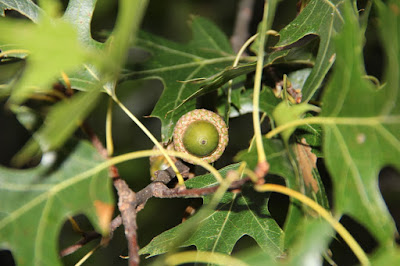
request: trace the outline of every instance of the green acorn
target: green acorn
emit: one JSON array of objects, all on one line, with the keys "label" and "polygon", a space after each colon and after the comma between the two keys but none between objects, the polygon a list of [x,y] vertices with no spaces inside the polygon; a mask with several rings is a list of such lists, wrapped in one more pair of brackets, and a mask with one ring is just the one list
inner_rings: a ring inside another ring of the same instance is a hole
[{"label": "green acorn", "polygon": [[[228,142],[228,129],[222,118],[217,114],[211,111],[203,109],[196,109],[186,114],[179,119],[174,129],[173,138],[175,150],[196,156],[209,163],[216,161],[223,153]],[[183,159],[191,164],[193,162]]]}]

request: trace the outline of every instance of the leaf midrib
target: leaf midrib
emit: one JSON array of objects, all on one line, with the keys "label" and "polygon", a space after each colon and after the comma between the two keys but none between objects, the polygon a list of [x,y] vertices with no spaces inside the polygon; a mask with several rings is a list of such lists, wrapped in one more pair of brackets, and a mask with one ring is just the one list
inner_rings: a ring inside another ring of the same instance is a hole
[{"label": "leaf midrib", "polygon": [[132,72],[134,73],[127,75],[129,76],[133,76],[144,75],[153,74],[161,72],[166,72],[180,69],[193,67],[200,66],[210,65],[218,63],[229,62],[234,60],[235,58],[234,56],[230,56],[228,57],[222,57],[214,58],[210,59],[202,58],[202,60],[187,63],[179,64],[163,67],[155,68],[147,70]]},{"label": "leaf midrib", "polygon": [[227,210],[227,215],[226,215],[224,220],[220,228],[219,233],[216,238],[213,246],[211,251],[214,252],[217,246],[217,244],[219,240],[220,239],[225,226],[228,220],[230,215],[231,215],[231,211],[233,207],[234,202],[237,196],[237,194],[234,194],[231,200],[231,204],[230,204],[228,212]]}]

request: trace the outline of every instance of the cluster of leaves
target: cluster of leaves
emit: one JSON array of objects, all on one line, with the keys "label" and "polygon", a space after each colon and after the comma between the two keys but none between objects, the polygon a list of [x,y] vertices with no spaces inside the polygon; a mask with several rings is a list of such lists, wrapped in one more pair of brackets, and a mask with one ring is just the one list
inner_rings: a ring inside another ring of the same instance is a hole
[{"label": "cluster of leaves", "polygon": [[[116,26],[106,43],[99,43],[90,37],[90,24],[96,1],[70,0],[65,13],[61,16],[58,6],[44,0],[40,8],[30,0],[14,1],[0,0],[0,15],[10,8],[27,17],[30,21],[1,18],[0,23],[0,67],[8,70],[9,76],[0,78],[0,97],[8,97],[7,104],[26,128],[33,131],[33,137],[15,158],[16,163],[22,163],[41,152],[42,158],[40,165],[30,170],[13,170],[0,167],[0,246],[11,250],[18,264],[60,264],[57,255],[57,237],[65,217],[84,212],[98,231],[107,234],[114,199],[103,161],[94,148],[84,141],[71,141],[71,135],[97,104],[99,96],[104,92],[115,101],[118,82],[130,79],[158,78],[163,82],[164,90],[151,115],[162,121],[162,142],[171,140],[174,125],[181,115],[195,108],[197,98],[216,91],[216,110],[234,117],[253,111],[252,74],[255,70],[257,57],[244,57],[238,66],[232,67],[235,56],[227,38],[215,25],[203,18],[195,17],[191,22],[193,37],[188,44],[178,44],[145,32],[136,32],[146,4],[141,1],[122,0]],[[365,227],[378,242],[377,251],[369,258],[377,263],[400,262],[400,254],[395,244],[396,227],[377,186],[379,170],[388,165],[399,169],[400,143],[400,46],[400,7],[397,1],[368,3],[360,16],[356,1],[330,0],[311,0],[295,19],[279,32],[279,43],[264,56],[265,84],[280,82],[269,70],[278,70],[288,75],[292,86],[303,91],[303,104],[292,104],[286,90],[287,82],[280,98],[266,84],[260,94],[260,109],[278,129],[283,128],[281,136],[268,134],[263,137],[263,145],[270,168],[266,180],[273,175],[281,177],[289,188],[303,193],[339,218],[348,215]],[[176,247],[196,246],[197,250],[231,254],[236,242],[245,235],[253,237],[263,252],[242,254],[241,259],[250,264],[285,258],[285,263],[300,264],[321,263],[321,256],[334,236],[332,229],[311,210],[296,200],[291,200],[284,227],[279,226],[268,210],[269,194],[254,191],[252,185],[246,184],[239,193],[225,192],[214,210],[197,214],[185,222],[155,237],[140,253],[152,256],[163,254]],[[379,30],[387,60],[383,85],[378,87],[366,78],[362,52],[370,8],[378,10]],[[51,105],[46,115],[30,107],[29,100],[38,98],[57,99],[53,86],[58,81],[78,92]],[[119,73],[125,62],[124,57],[132,42],[152,55],[138,70]],[[316,165],[317,157],[323,158],[333,183],[333,208],[329,206],[326,193]],[[256,147],[251,144],[249,149],[241,152],[234,158],[239,162],[246,162],[248,169],[254,169],[258,161]],[[186,181],[187,188],[202,188],[218,184],[211,173]],[[239,170],[239,164],[231,164],[218,171],[225,177],[230,170]],[[269,1],[269,16],[263,19],[271,21],[278,1]],[[321,112],[303,113],[319,109],[309,104],[312,99],[321,102]],[[216,199],[211,196],[203,196],[205,206]],[[327,74],[334,63],[332,75]],[[312,53],[315,44],[319,49]]]}]

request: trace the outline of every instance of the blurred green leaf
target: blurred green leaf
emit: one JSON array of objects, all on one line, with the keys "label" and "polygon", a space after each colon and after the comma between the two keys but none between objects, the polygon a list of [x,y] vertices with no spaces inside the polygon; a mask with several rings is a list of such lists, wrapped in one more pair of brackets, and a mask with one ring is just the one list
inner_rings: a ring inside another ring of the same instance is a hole
[{"label": "blurred green leaf", "polygon": [[17,11],[31,20],[36,23],[39,21],[39,17],[44,14],[42,9],[36,5],[33,1],[29,0],[20,0],[16,1],[4,0],[0,0],[0,16],[5,16],[4,10],[15,10]]},{"label": "blurred green leaf", "polygon": [[9,86],[16,78],[18,76],[21,74],[25,66],[25,61],[20,59],[14,58],[16,59],[4,60],[0,60],[0,96],[5,96],[10,94],[10,90]]},{"label": "blurred green leaf", "polygon": [[[216,210],[200,222],[197,227],[192,229],[182,243],[176,243],[183,247],[195,245],[198,250],[207,251],[212,251],[230,254],[235,244],[242,236],[247,235],[254,238],[263,251],[275,258],[282,253],[283,233],[268,211],[268,193],[257,193],[249,186],[245,186],[240,193],[233,193],[229,192],[224,195]],[[140,254],[147,254],[153,256],[167,252],[170,248],[175,239],[179,237],[180,232],[182,225],[178,225],[154,238],[149,244],[140,250]],[[211,174],[207,174],[186,181],[185,183],[188,188],[199,188],[213,186],[218,184],[215,179]],[[224,177],[227,171],[237,169],[238,165],[232,165],[219,170]],[[211,196],[203,196],[205,205],[210,200]]]},{"label": "blurred green leaf", "polygon": [[[113,192],[111,188],[111,182],[106,169],[99,172],[91,172],[87,171],[100,164],[103,160],[97,151],[89,143],[81,142],[70,146],[69,150],[64,150],[61,154],[51,153],[45,154],[40,165],[33,169],[17,170],[0,167],[0,231],[0,247],[11,250],[17,265],[60,265],[58,245],[58,234],[67,217],[81,213],[86,215],[98,231],[106,234],[113,210]],[[67,159],[63,160],[66,155]]]},{"label": "blurred green leaf", "polygon": [[78,127],[95,105],[101,93],[100,90],[94,89],[85,93],[84,92],[77,94],[70,99],[67,99],[53,106],[40,129],[34,133],[33,138],[29,140],[25,146],[20,150],[13,160],[16,165],[22,165],[28,161],[33,156],[38,155],[40,151],[45,152],[55,150],[62,146],[65,142]]},{"label": "blurred green leaf", "polygon": [[213,24],[204,18],[194,17],[191,23],[193,34],[193,39],[187,44],[178,44],[144,32],[140,32],[137,45],[149,51],[152,56],[150,60],[140,66],[143,70],[135,72],[126,75],[125,78],[160,78],[164,86],[164,90],[151,115],[160,119],[162,123],[162,140],[166,141],[171,138],[174,126],[178,119],[187,112],[194,109],[195,105],[194,100],[189,102],[176,109],[182,102],[199,89],[199,85],[193,82],[188,81],[211,76],[232,64],[234,57],[228,40],[225,35]]},{"label": "blurred green leaf", "polygon": [[[0,26],[0,33],[5,35],[2,39],[0,36],[0,48],[3,52],[7,52],[7,56],[11,56],[23,58],[27,57],[28,65],[27,72],[18,86],[22,87],[25,85],[36,85],[37,88],[30,86],[27,92],[34,91],[39,89],[43,90],[50,89],[49,83],[54,82],[60,77],[61,71],[67,72],[72,88],[87,91],[102,78],[99,72],[100,66],[105,60],[104,44],[96,41],[91,37],[90,27],[95,5],[97,0],[82,1],[76,0],[70,0],[66,10],[62,18],[53,20],[49,17],[45,16],[41,19],[36,19],[39,15],[46,15],[43,10],[30,1],[23,1],[30,4],[25,5],[15,5],[15,1],[2,1],[6,2],[14,2],[9,4],[8,9],[16,10],[22,14],[34,12],[35,16],[26,16],[38,25],[29,24],[16,27],[13,23],[19,24],[15,21],[10,21],[9,32],[3,31]],[[105,87],[111,89],[115,84],[106,84]],[[117,64],[109,61],[107,64],[112,66]],[[64,25],[67,30],[57,25]],[[71,62],[74,57],[78,61]],[[34,77],[41,80],[36,81]],[[133,4],[139,1],[132,1]],[[37,32],[42,33],[37,36]],[[65,65],[70,62],[70,66]]]},{"label": "blurred green leaf", "polygon": [[323,265],[323,259],[322,255],[326,252],[329,242],[334,234],[334,231],[330,225],[326,221],[315,219],[302,224],[302,228],[297,231],[298,236],[295,242],[290,250],[289,259],[283,264],[290,266],[317,265]]},{"label": "blurred green leaf", "polygon": [[[335,209],[340,214],[348,214],[367,228],[382,245],[392,245],[395,232],[395,225],[378,188],[378,174],[382,167],[390,165],[400,170],[400,106],[399,79],[400,61],[400,17],[398,13],[400,9],[399,1],[389,1],[388,6],[379,1],[375,1],[379,7],[380,29],[387,58],[386,75],[387,85],[378,90],[368,81],[363,78],[365,74],[362,50],[363,40],[362,32],[359,27],[356,12],[347,1],[343,15],[346,21],[342,32],[336,42],[337,60],[333,75],[322,98],[323,104],[321,117],[329,119],[336,124],[323,124],[324,136],[323,148],[326,165],[332,177]],[[344,119],[349,123],[341,123]]]},{"label": "blurred green leaf", "polygon": [[343,19],[341,13],[341,7],[345,1],[341,0],[327,0],[323,1],[317,0],[311,0],[298,16],[282,30],[279,33],[281,38],[274,48],[281,49],[288,49],[294,47],[303,45],[315,36],[319,36],[320,39],[318,53],[312,70],[304,85],[303,92],[303,101],[309,101],[321,84],[324,78],[334,61],[335,57],[335,52],[332,39],[341,28],[343,24]]},{"label": "blurred green leaf", "polygon": [[[265,253],[252,249],[240,252],[237,257],[241,260],[253,266],[261,266],[265,265],[276,266],[283,265],[288,266],[323,265],[323,260],[322,255],[326,250],[333,233],[333,230],[328,223],[320,220],[313,220],[302,224],[302,227],[297,230],[298,237],[291,250],[282,255],[282,260],[276,261]],[[394,264],[385,264],[388,265],[396,265]]]},{"label": "blurred green leaf", "polygon": [[[27,46],[30,54],[27,58],[27,67],[20,81],[12,91],[11,100],[16,97],[27,98],[29,92],[46,91],[46,87],[52,88],[51,84],[59,77],[62,71],[68,71],[68,66],[75,70],[79,68],[83,70],[69,75],[69,79],[73,88],[78,88],[86,91],[55,105],[50,110],[49,114],[41,128],[34,134],[34,138],[29,141],[13,160],[18,165],[25,163],[32,156],[39,154],[39,147],[45,152],[61,147],[68,138],[76,129],[94,107],[100,94],[101,88],[112,90],[115,86],[117,75],[124,60],[116,58],[115,53],[120,54],[119,57],[126,52],[135,32],[133,28],[137,27],[143,13],[146,1],[121,1],[121,5],[130,10],[138,4],[141,8],[136,10],[136,17],[124,12],[119,15],[116,27],[117,31],[113,36],[113,41],[109,49],[109,56],[97,48],[104,48],[104,45],[93,40],[90,33],[90,25],[96,0],[83,2],[71,0],[62,19],[51,21],[46,19],[41,20],[37,25],[18,21],[6,20],[7,24],[1,24],[5,33],[9,34],[10,39],[4,38],[8,41],[17,40],[20,46],[24,46],[26,42],[31,42]],[[108,64],[114,67],[88,64],[87,61],[91,62],[95,51],[97,57],[102,58],[108,56],[114,60]],[[19,114],[24,114],[23,118],[30,118],[27,113],[28,109],[13,103],[12,109]],[[34,84],[46,84],[36,88]],[[23,93],[17,93],[19,88],[23,89]]]},{"label": "blurred green leaf", "polygon": [[50,21],[46,19],[42,20],[36,25],[28,22],[8,19],[4,19],[0,25],[0,42],[4,44],[10,43],[18,46],[28,51],[27,64],[24,73],[13,89],[10,99],[13,103],[23,103],[31,93],[39,91],[44,92],[52,89],[52,84],[60,75],[62,71],[68,71],[83,63],[90,56],[85,49],[77,40],[77,33],[71,25],[62,20]]},{"label": "blurred green leaf", "polygon": [[392,248],[382,249],[380,250],[373,255],[371,259],[371,265],[377,266],[396,265],[400,265],[400,250],[396,247],[390,247]]}]

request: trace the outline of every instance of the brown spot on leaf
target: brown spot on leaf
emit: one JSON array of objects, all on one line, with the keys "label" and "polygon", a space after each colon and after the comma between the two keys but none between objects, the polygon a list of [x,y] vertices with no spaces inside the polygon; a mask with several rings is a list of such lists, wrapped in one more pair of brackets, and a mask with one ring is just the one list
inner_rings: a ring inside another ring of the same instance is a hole
[{"label": "brown spot on leaf", "polygon": [[110,223],[112,218],[112,215],[114,210],[114,206],[110,204],[102,202],[102,201],[97,200],[93,202],[96,209],[96,213],[99,218],[99,224],[103,232],[108,232],[110,227]]},{"label": "brown spot on leaf", "polygon": [[312,153],[311,148],[307,143],[305,139],[306,138],[302,138],[301,143],[297,143],[295,147],[295,150],[297,158],[304,181],[307,187],[311,187],[316,194],[319,190],[318,183],[314,178],[312,172],[313,169],[316,168],[316,163],[317,159],[316,155]]},{"label": "brown spot on leaf", "polygon": [[400,9],[398,5],[393,3],[394,4],[390,4],[390,8],[397,17],[400,13]]},{"label": "brown spot on leaf", "polygon": [[336,54],[334,54],[330,57],[329,62],[332,63],[333,63],[336,57]]}]

